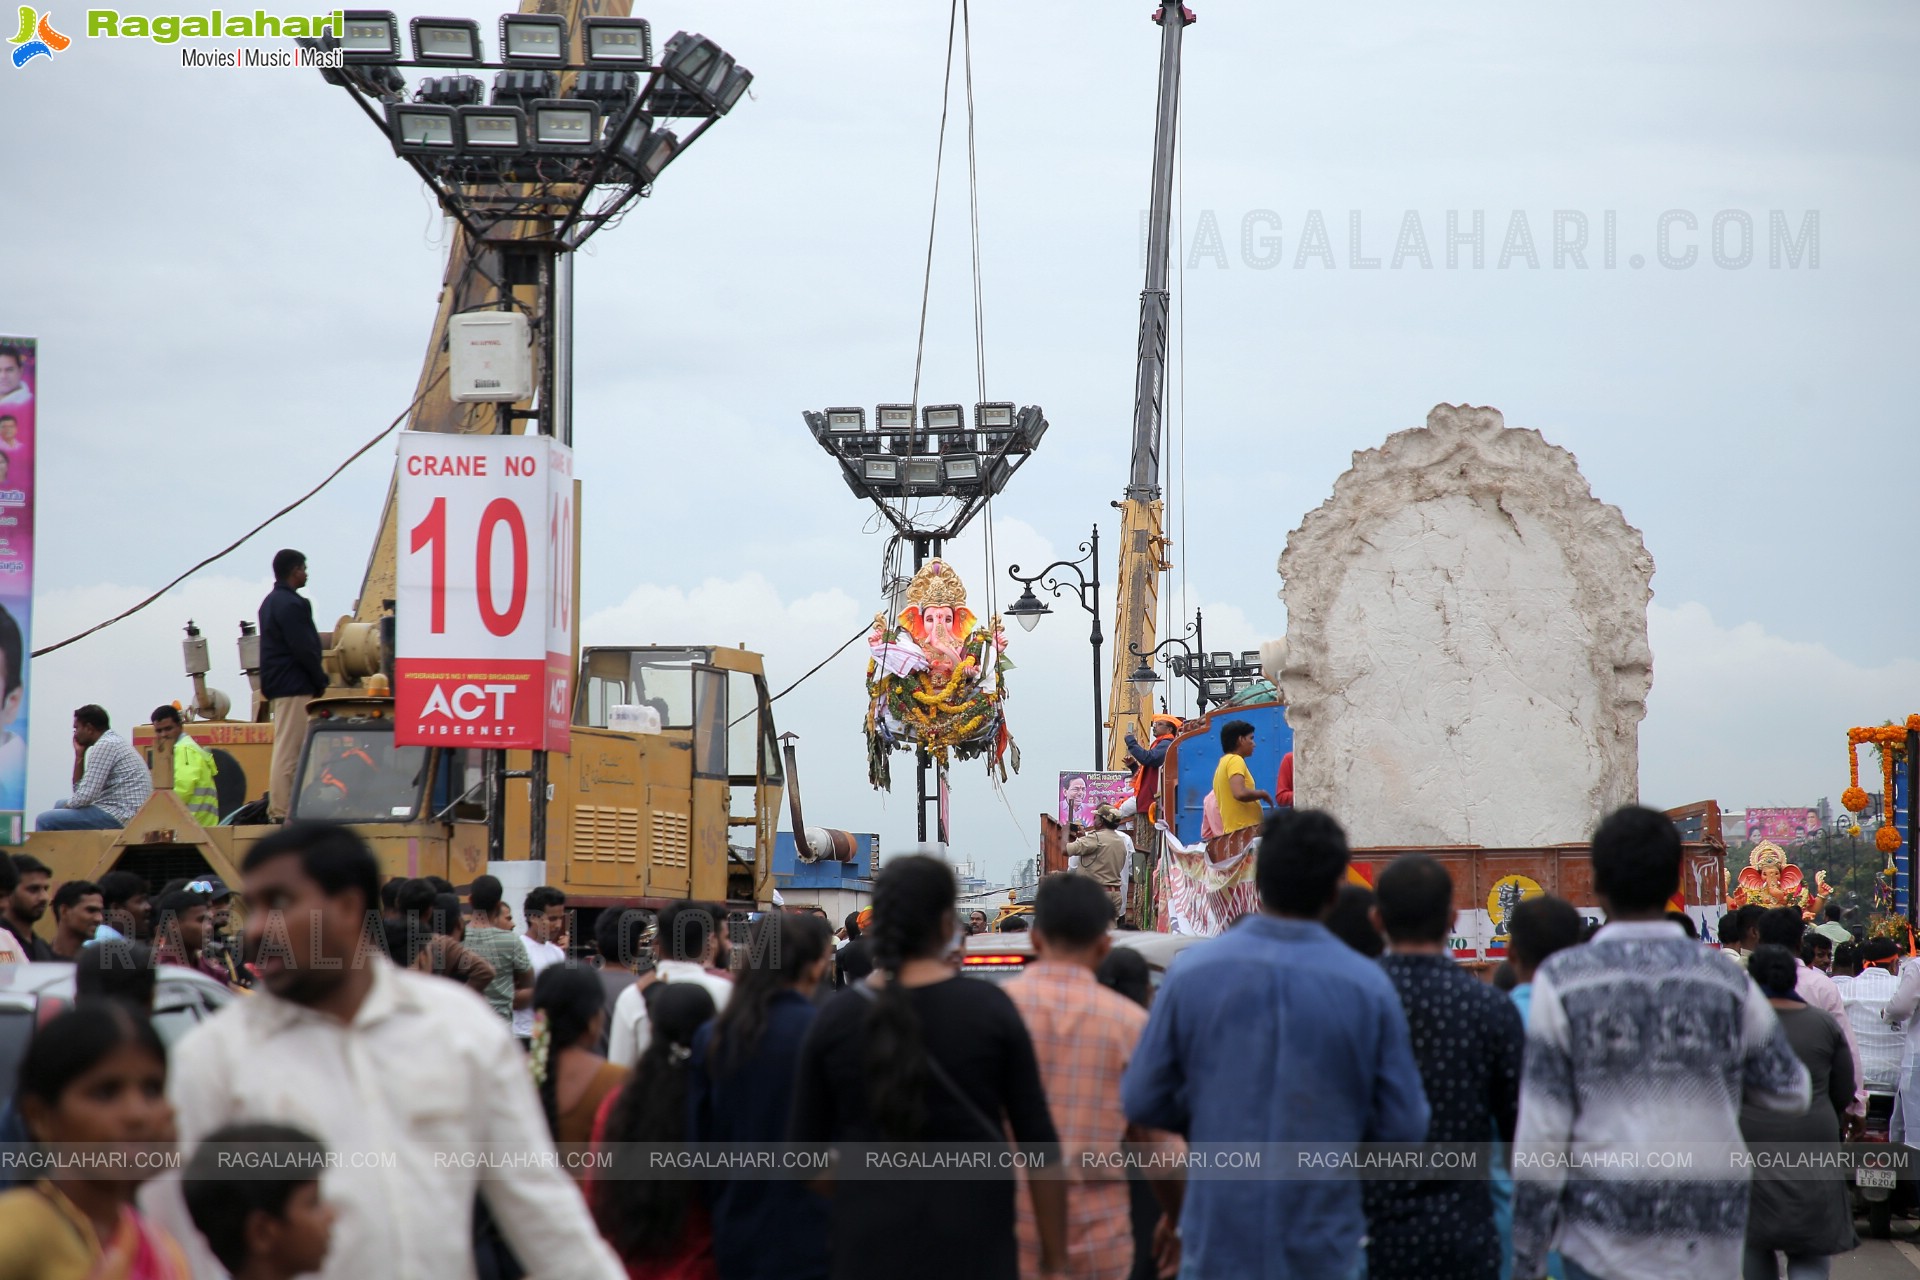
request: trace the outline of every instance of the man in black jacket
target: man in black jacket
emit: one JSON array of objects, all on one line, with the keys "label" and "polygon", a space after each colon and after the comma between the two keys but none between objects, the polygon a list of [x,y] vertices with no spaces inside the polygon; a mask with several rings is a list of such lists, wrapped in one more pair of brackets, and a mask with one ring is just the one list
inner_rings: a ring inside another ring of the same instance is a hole
[{"label": "man in black jacket", "polygon": [[308,581],[305,555],[297,550],[283,549],[274,555],[275,586],[261,604],[258,617],[261,640],[261,692],[270,702],[275,730],[270,783],[269,815],[272,822],[285,820],[294,790],[294,776],[308,727],[307,703],[326,689],[328,681],[321,662],[322,649],[309,601],[297,593]]}]

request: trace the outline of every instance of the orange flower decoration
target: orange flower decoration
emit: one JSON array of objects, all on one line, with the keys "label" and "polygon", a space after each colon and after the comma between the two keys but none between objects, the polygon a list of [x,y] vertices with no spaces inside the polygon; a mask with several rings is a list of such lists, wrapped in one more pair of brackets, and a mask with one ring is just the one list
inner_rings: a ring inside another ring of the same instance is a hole
[{"label": "orange flower decoration", "polygon": [[1899,831],[1894,826],[1889,825],[1878,828],[1875,838],[1875,845],[1878,850],[1884,853],[1891,854],[1899,850],[1903,842]]},{"label": "orange flower decoration", "polygon": [[1865,810],[1869,803],[1869,794],[1855,784],[1849,787],[1843,791],[1841,799],[1843,807],[1850,812],[1859,813]]}]

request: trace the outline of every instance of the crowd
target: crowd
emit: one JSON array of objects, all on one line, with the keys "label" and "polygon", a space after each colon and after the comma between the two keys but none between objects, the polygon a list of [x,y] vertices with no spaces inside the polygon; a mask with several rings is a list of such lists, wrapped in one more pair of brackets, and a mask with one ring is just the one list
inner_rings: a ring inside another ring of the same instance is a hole
[{"label": "crowd", "polygon": [[[217,879],[148,887],[124,872],[60,885],[29,855],[0,860],[0,959],[74,961],[75,1000],[29,1040],[1,1132],[44,1144],[181,1145],[191,1159],[161,1176],[64,1169],[0,1194],[0,1280],[205,1277],[618,1278],[1026,1277],[1657,1278],[1816,1276],[1856,1242],[1845,1182],[1766,1171],[1675,1176],[1645,1152],[1835,1142],[1911,1065],[1903,1028],[1920,1008],[1920,967],[1896,976],[1893,943],[1815,948],[1796,910],[1731,914],[1723,950],[1703,945],[1669,915],[1683,854],[1664,815],[1631,807],[1609,816],[1591,840],[1592,882],[1608,923],[1595,934],[1567,901],[1535,896],[1508,913],[1509,961],[1489,984],[1453,962],[1454,886],[1444,865],[1415,853],[1388,863],[1370,890],[1349,882],[1345,833],[1324,813],[1284,810],[1266,820],[1255,862],[1262,911],[1179,955],[1156,992],[1138,952],[1112,949],[1113,887],[1095,874],[1047,877],[1032,904],[1032,963],[1003,986],[958,976],[956,946],[985,916],[960,914],[949,865],[917,854],[884,865],[871,904],[834,933],[820,913],[772,911],[742,932],[710,903],[605,912],[576,943],[564,894],[540,885],[512,905],[500,880],[383,879],[371,850],[345,826],[295,822],[253,845],[241,866],[244,919]],[[1502,1144],[1487,1177],[1182,1177],[1186,1156],[1225,1148],[1348,1150],[1361,1143]],[[755,1151],[771,1144],[834,1144],[840,1163],[800,1180],[659,1177],[656,1153],[679,1142]],[[857,1154],[910,1148],[1056,1153],[1065,1177],[857,1177]],[[186,965],[246,993],[170,1046],[150,1025],[154,961]]]}]

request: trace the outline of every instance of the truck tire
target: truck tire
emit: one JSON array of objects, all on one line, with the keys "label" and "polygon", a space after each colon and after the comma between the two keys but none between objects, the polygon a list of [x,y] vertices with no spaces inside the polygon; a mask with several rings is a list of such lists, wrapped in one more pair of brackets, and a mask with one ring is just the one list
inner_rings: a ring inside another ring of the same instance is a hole
[{"label": "truck tire", "polygon": [[1891,1237],[1891,1223],[1893,1208],[1892,1197],[1869,1201],[1867,1205],[1870,1234],[1872,1238],[1885,1240]]}]

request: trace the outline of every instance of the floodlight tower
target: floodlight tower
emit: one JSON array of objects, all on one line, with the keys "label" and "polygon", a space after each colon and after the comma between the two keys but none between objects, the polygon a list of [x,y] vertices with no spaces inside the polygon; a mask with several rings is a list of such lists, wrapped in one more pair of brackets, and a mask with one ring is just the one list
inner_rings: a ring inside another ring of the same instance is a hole
[{"label": "floodlight tower", "polygon": [[[629,16],[630,0],[561,0],[524,0],[521,10],[499,18],[497,58],[488,59],[479,22],[421,16],[408,23],[413,58],[404,57],[400,21],[392,11],[346,10],[339,34],[299,42],[305,50],[337,50],[341,67],[323,67],[322,77],[343,89],[429,189],[459,230],[449,254],[440,308],[407,426],[412,431],[477,434],[539,433],[572,444],[573,252],[650,193],[660,174],[745,96],[753,74],[707,37],[682,31],[667,41],[656,61],[649,22]],[[475,386],[435,389],[450,376],[449,332],[505,313],[525,318],[531,376],[505,379],[497,391]],[[355,620],[374,623],[391,610],[395,595],[397,492],[391,484],[382,523],[363,581]],[[489,859],[505,857],[506,752],[490,749],[486,779],[490,811]],[[529,783],[532,859],[545,859],[548,759],[534,751]],[[408,97],[403,69],[426,71]]]},{"label": "floodlight tower", "polygon": [[[964,405],[879,404],[870,425],[864,406],[802,411],[809,430],[821,447],[840,464],[845,482],[856,495],[871,500],[901,540],[912,544],[914,571],[942,553],[945,542],[957,536],[1032,455],[1049,424],[1040,406],[1018,407],[1011,401],[975,403],[970,418]],[[928,840],[928,754],[920,749],[916,753],[918,840]],[[958,503],[939,521],[926,521],[914,512],[912,499],[943,499]],[[889,581],[892,613],[899,613],[904,580]],[[936,804],[937,841],[947,843],[945,809]]]}]

